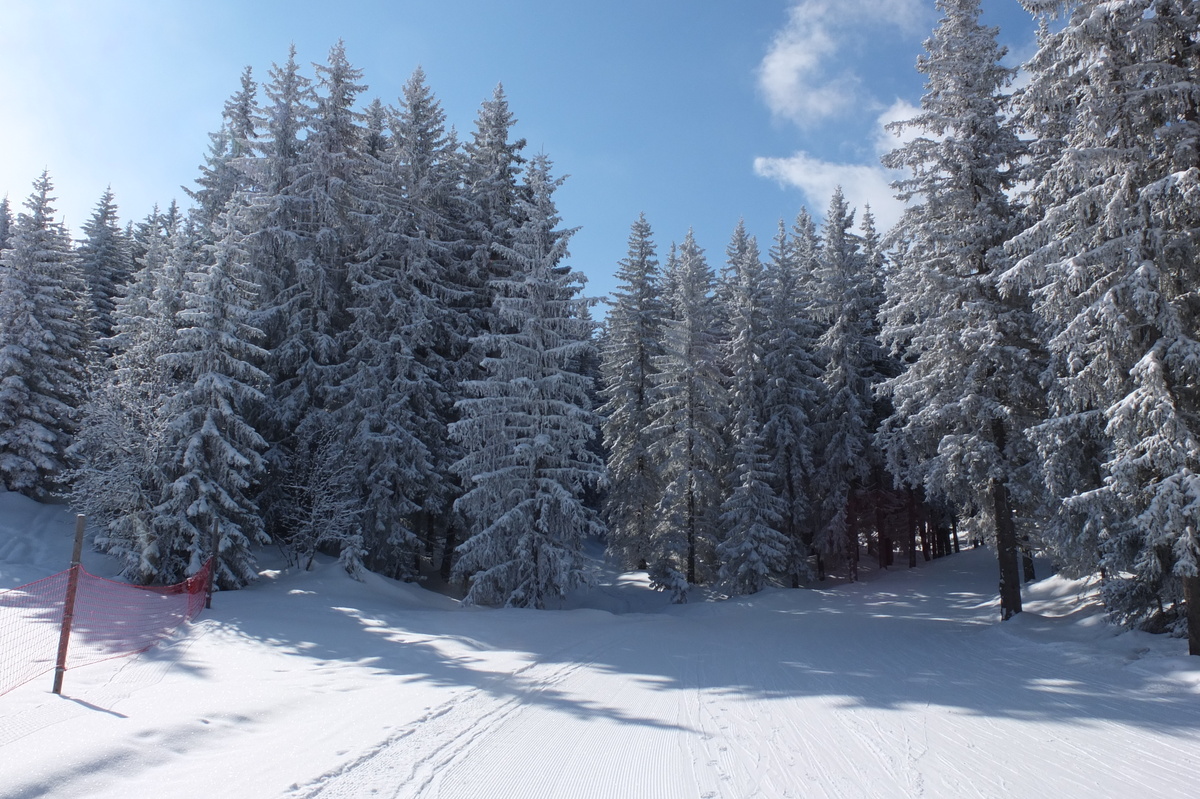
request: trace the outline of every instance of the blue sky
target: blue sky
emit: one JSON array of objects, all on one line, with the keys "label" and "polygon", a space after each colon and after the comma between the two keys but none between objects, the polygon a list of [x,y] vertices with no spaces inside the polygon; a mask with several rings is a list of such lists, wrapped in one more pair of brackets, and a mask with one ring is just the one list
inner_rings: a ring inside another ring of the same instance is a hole
[{"label": "blue sky", "polygon": [[[179,186],[193,181],[225,99],[235,91],[244,65],[261,80],[294,42],[301,62],[322,62],[339,37],[370,87],[363,97],[394,103],[411,72],[420,64],[452,123],[467,136],[480,103],[502,82],[530,152],[545,151],[568,179],[557,195],[564,225],[582,227],[573,241],[571,263],[590,277],[589,295],[607,294],[634,218],[645,211],[662,253],[692,227],[715,267],[740,217],[766,250],[780,218],[790,221],[804,204],[819,215],[838,183],[856,207],[869,201],[881,223],[893,222],[899,212],[877,158],[895,142],[884,140],[882,122],[906,116],[923,91],[914,63],[938,16],[932,0],[618,0],[577,4],[560,0],[346,0],[336,3],[311,0],[159,0],[148,2],[89,0],[0,0],[0,192],[17,208],[44,167],[56,184],[60,216],[77,230],[110,183],[124,219],[141,219],[156,204],[187,200]],[[1014,65],[1032,53],[1033,24],[1015,0],[984,0],[985,21],[1000,25]]]}]

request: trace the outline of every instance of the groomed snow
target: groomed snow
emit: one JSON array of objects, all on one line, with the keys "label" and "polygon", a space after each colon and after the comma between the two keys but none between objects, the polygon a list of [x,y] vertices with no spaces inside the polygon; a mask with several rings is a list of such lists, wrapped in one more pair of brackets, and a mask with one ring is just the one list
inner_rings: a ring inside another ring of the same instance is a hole
[{"label": "groomed snow", "polygon": [[[986,550],[974,551],[823,590],[772,590],[746,599],[672,607],[635,575],[604,577],[601,588],[572,598],[570,610],[538,612],[462,608],[453,599],[372,575],[358,584],[327,560],[307,574],[268,569],[252,588],[216,595],[213,608],[169,643],[139,656],[69,671],[62,698],[50,694],[50,675],[0,697],[0,794],[9,799],[40,797],[386,797],[730,799],[793,797],[1195,797],[1200,766],[1200,658],[1188,658],[1184,641],[1116,630],[1105,622],[1084,584],[1051,577],[1026,588],[1026,612],[1004,625],[998,622],[994,557]],[[65,568],[74,520],[69,510],[0,493],[0,588],[12,587]],[[113,564],[91,553],[84,562],[96,574],[112,574]]]}]

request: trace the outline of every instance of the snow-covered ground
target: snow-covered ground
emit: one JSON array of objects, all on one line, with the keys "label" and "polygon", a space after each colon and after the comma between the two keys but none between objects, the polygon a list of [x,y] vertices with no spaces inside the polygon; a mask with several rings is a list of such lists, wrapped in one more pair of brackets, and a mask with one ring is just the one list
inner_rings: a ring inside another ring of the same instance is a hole
[{"label": "snow-covered ground", "polygon": [[[248,590],[217,594],[212,610],[167,644],[139,656],[69,671],[63,697],[51,695],[49,674],[0,697],[0,797],[52,797],[534,797],[679,799],[773,797],[1196,797],[1200,764],[1200,658],[1189,658],[1183,641],[1120,631],[1106,625],[1083,585],[1052,577],[1027,588],[1025,613],[1005,624],[998,623],[993,556],[979,550],[826,590],[772,591],[740,600],[673,607],[633,575],[604,577],[601,588],[573,598],[569,611],[464,609],[447,597],[373,576],[358,584],[329,561],[304,574],[271,569]],[[68,510],[0,493],[0,589],[62,570],[69,557],[72,517]],[[111,575],[113,563],[89,553],[88,570]]]}]

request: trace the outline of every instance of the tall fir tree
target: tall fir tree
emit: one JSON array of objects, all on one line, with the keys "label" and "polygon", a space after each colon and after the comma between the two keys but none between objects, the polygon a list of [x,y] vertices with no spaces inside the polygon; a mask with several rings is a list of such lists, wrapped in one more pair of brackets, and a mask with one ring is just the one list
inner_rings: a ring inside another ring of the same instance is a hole
[{"label": "tall fir tree", "polygon": [[87,399],[79,434],[71,449],[77,464],[71,475],[71,503],[87,516],[96,533],[96,548],[122,561],[122,576],[139,584],[171,582],[191,564],[191,556],[172,557],[161,539],[175,536],[174,528],[165,529],[158,506],[171,479],[171,433],[166,409],[181,390],[181,375],[167,367],[160,356],[176,349],[187,275],[202,267],[202,232],[189,222],[178,227],[167,242],[159,221],[151,221],[144,229],[145,252],[138,269],[115,302],[113,335],[106,343],[111,352]]},{"label": "tall fir tree", "polygon": [[520,154],[526,145],[525,139],[512,139],[512,129],[516,123],[502,85],[497,85],[490,99],[481,104],[472,136],[464,145],[465,164],[464,175],[472,208],[470,219],[470,242],[473,248],[472,276],[479,295],[477,302],[480,326],[499,331],[504,324],[497,317],[492,295],[505,277],[506,261],[495,254],[494,246],[510,246],[513,232],[519,224],[519,201],[522,195],[521,175],[526,159]]},{"label": "tall fir tree", "polygon": [[199,570],[214,529],[221,543],[214,577],[222,588],[238,588],[257,578],[252,546],[268,542],[252,492],[264,469],[265,440],[247,420],[249,407],[264,400],[260,388],[268,376],[257,365],[267,354],[255,342],[262,334],[248,322],[256,285],[247,281],[246,252],[240,245],[241,233],[228,224],[206,261],[188,275],[181,308],[177,314],[179,328],[173,348],[159,358],[164,367],[175,379],[178,390],[164,405],[168,442],[164,448],[166,481],[162,497],[155,508],[158,535],[154,543],[158,581],[175,583]]},{"label": "tall fir tree", "polygon": [[822,370],[816,359],[817,328],[809,314],[808,299],[803,293],[804,275],[814,269],[816,233],[811,218],[802,210],[795,225],[798,232],[790,236],[782,222],[764,271],[768,295],[764,363],[766,379],[763,393],[763,437],[765,450],[771,461],[775,491],[782,501],[780,528],[788,542],[786,576],[793,588],[812,577],[810,565],[813,508],[808,494],[814,467],[814,416],[823,387],[821,381]]},{"label": "tall fir tree", "polygon": [[456,323],[454,282],[458,178],[456,146],[444,128],[445,116],[418,69],[405,86],[400,110],[392,116],[392,146],[379,154],[367,179],[365,248],[350,268],[352,323],[348,331],[349,355],[356,368],[347,376],[342,414],[353,431],[348,443],[364,489],[364,529],[371,567],[398,578],[415,579],[434,542],[433,526],[445,524],[453,493],[449,465],[457,458],[448,437],[457,356],[466,348],[464,332]]},{"label": "tall fir tree", "polygon": [[916,66],[928,78],[920,112],[914,119],[892,125],[895,131],[914,129],[919,135],[884,158],[884,164],[910,173],[895,185],[902,200],[919,200],[907,209],[896,234],[899,266],[889,281],[883,318],[885,339],[906,366],[904,372],[884,383],[895,410],[878,434],[893,473],[908,485],[921,488],[966,513],[974,508],[990,510],[985,519],[998,551],[1002,618],[1021,612],[1015,501],[1028,480],[1023,473],[1032,456],[1024,437],[1039,400],[1037,330],[1026,296],[1003,296],[997,278],[1006,266],[1000,246],[1014,229],[1015,215],[1009,196],[1024,149],[1003,112],[1004,90],[1015,72],[1000,63],[1006,51],[996,43],[997,29],[981,25],[979,0],[938,0],[943,15]]},{"label": "tall fir tree", "polygon": [[259,113],[257,102],[257,88],[250,67],[246,67],[242,74],[239,90],[225,102],[223,112],[222,127],[216,132],[210,134],[210,146],[194,189],[184,189],[196,204],[193,210],[201,225],[211,229],[218,225],[222,214],[236,193],[254,188],[251,176],[254,172],[251,166]]},{"label": "tall fir tree", "polygon": [[651,453],[651,409],[657,397],[656,387],[657,363],[662,355],[663,324],[666,310],[661,293],[661,276],[650,226],[643,213],[632,225],[626,257],[619,263],[617,278],[620,282],[613,295],[602,356],[604,439],[608,452],[609,483],[603,512],[608,526],[607,550],[624,568],[647,568],[650,542],[658,519],[657,507],[661,494],[658,464]]},{"label": "tall fir tree", "polygon": [[13,218],[8,197],[6,194],[0,201],[0,251],[2,251],[10,246],[10,242],[13,231]]},{"label": "tall fir tree", "polygon": [[67,453],[77,427],[79,409],[83,402],[92,338],[90,334],[87,289],[67,233],[54,216],[52,182],[44,171],[26,202],[27,213],[19,215],[7,249],[0,253],[0,477],[8,489],[38,498],[59,487],[68,464]]},{"label": "tall fir tree", "polygon": [[744,225],[739,223],[729,250],[730,258],[725,297],[725,372],[728,379],[730,459],[727,496],[722,506],[723,535],[717,546],[720,580],[734,594],[755,593],[767,585],[768,581],[784,571],[790,546],[782,531],[783,507],[773,488],[777,482],[773,460],[766,455],[761,421],[766,413],[765,395],[767,379],[765,360],[769,345],[767,309],[769,294],[756,240],[745,233]]},{"label": "tall fir tree", "polygon": [[852,580],[857,578],[858,544],[856,493],[870,473],[870,452],[872,441],[873,380],[877,360],[874,356],[873,317],[876,309],[871,304],[873,276],[869,272],[857,238],[851,232],[854,213],[848,206],[839,186],[832,197],[823,227],[822,245],[818,265],[815,303],[826,320],[818,344],[823,370],[822,408],[815,422],[818,439],[817,467],[813,476],[813,488],[820,499],[813,543],[818,559],[818,577],[823,577],[826,564],[845,562]]},{"label": "tall fir tree", "polygon": [[579,296],[583,277],[562,265],[571,231],[558,229],[559,219],[551,196],[561,181],[551,178],[549,159],[540,155],[531,160],[526,180],[528,199],[522,202],[522,223],[514,234],[512,247],[497,246],[497,253],[507,261],[511,276],[498,287],[497,309],[509,332],[489,333],[480,348],[497,354],[484,360],[487,377],[467,384],[470,396],[458,402],[463,416],[451,429],[467,454],[454,466],[469,488],[455,505],[472,523],[472,534],[460,546],[455,574],[469,583],[466,602],[542,608],[584,581],[582,546],[585,536],[602,532],[602,525],[583,501],[583,492],[603,479],[603,464],[590,448],[599,420],[590,407],[591,380],[577,370],[582,356],[593,347],[591,324],[585,311],[588,301]]},{"label": "tall fir tree", "polygon": [[1063,500],[1052,541],[1078,567],[1090,560],[1104,571],[1106,604],[1123,621],[1189,628],[1190,651],[1200,655],[1200,543],[1194,496],[1200,488],[1200,433],[1194,420],[1198,409],[1196,257],[1200,220],[1195,197],[1200,180],[1200,51],[1195,47],[1200,11],[1187,0],[1081,0],[1073,3],[1025,2],[1031,12],[1059,22],[1043,25],[1037,53],[1028,65],[1032,78],[1019,95],[1019,110],[1026,129],[1039,140],[1029,196],[1036,221],[1009,243],[1018,261],[1006,283],[1015,291],[1032,290],[1048,332],[1052,385],[1048,420],[1034,431],[1045,460],[1047,483]]},{"label": "tall fir tree", "polygon": [[114,315],[117,300],[125,284],[132,278],[133,268],[131,254],[125,234],[118,222],[117,209],[111,189],[106,189],[97,204],[92,216],[83,227],[84,237],[77,249],[81,269],[88,286],[91,303],[91,318],[97,339],[106,339],[113,335],[115,322]]},{"label": "tall fir tree", "polygon": [[660,521],[647,555],[654,586],[671,592],[675,602],[686,601],[689,586],[714,578],[715,548],[720,538],[719,518],[723,484],[717,471],[725,445],[727,403],[723,378],[714,295],[715,276],[690,230],[668,267],[666,300],[672,312],[664,332],[664,351],[655,364],[658,398],[652,407],[652,454],[661,464],[663,496],[660,502]]}]

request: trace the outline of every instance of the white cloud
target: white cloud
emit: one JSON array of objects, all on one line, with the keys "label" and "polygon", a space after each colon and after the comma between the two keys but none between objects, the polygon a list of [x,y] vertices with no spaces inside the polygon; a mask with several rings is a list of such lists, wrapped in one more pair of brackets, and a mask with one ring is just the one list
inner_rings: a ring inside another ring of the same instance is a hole
[{"label": "white cloud", "polygon": [[888,123],[906,121],[914,118],[921,112],[920,108],[903,99],[897,99],[877,117],[877,123],[873,137],[873,143],[876,155],[881,156],[917,138],[921,134],[918,130],[911,128],[903,129],[897,133],[887,129]]},{"label": "white cloud", "polygon": [[782,184],[798,188],[805,194],[807,207],[816,215],[822,215],[836,187],[841,186],[849,206],[859,208],[860,215],[864,206],[869,204],[879,230],[891,228],[899,219],[905,205],[894,197],[889,183],[895,178],[890,172],[879,166],[835,163],[814,158],[806,153],[798,152],[791,156],[782,158],[756,158],[754,162],[755,172],[760,176],[777,180]]},{"label": "white cloud", "polygon": [[774,38],[758,70],[759,87],[772,113],[802,126],[808,126],[862,105],[860,78],[839,57],[847,45],[866,35],[867,27],[898,27],[906,31],[920,30],[929,11],[921,0],[799,0],[790,10],[787,24]]},{"label": "white cloud", "polygon": [[[896,199],[890,184],[902,175],[899,171],[886,169],[877,162],[864,164],[840,163],[823,160],[801,151],[790,156],[778,158],[762,157],[754,159],[755,174],[803,191],[808,208],[816,214],[822,214],[836,187],[841,186],[849,204],[860,209],[869,203],[879,229],[886,230],[898,221],[905,207],[904,203]],[[910,119],[920,110],[905,100],[897,100],[878,116],[872,139],[876,155],[881,156],[915,137],[916,131],[903,131],[899,137],[885,128],[888,122]]]}]

